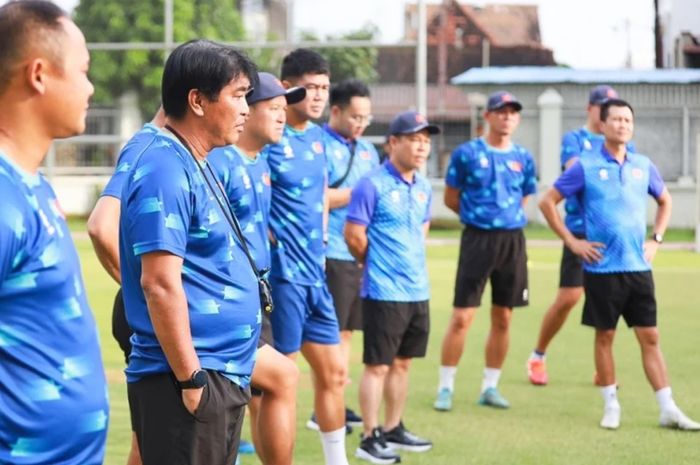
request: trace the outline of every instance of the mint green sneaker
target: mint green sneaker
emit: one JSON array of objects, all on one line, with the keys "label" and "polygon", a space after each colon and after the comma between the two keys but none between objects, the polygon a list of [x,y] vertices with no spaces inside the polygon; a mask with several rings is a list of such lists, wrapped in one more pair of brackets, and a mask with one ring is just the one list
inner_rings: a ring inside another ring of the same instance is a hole
[{"label": "mint green sneaker", "polygon": [[452,408],[452,391],[445,387],[440,390],[435,401],[433,405],[435,410],[442,411],[450,411]]},{"label": "mint green sneaker", "polygon": [[478,405],[488,406],[496,408],[505,409],[509,408],[510,406],[509,402],[499,393],[497,389],[492,387],[485,390],[481,395],[478,401]]}]

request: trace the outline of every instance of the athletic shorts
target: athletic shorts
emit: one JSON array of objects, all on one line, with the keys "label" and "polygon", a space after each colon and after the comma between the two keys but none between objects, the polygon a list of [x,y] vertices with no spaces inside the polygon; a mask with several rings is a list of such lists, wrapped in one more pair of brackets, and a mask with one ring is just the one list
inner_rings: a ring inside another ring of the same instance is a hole
[{"label": "athletic shorts", "polygon": [[527,257],[524,234],[521,229],[485,231],[467,225],[462,234],[460,252],[453,305],[457,307],[478,307],[481,303],[481,299],[486,283],[490,280],[492,291],[492,304],[509,308],[527,306],[529,297],[528,284]]},{"label": "athletic shorts", "polygon": [[280,353],[287,354],[297,352],[301,349],[302,343],[307,342],[330,345],[339,343],[339,328],[336,314],[331,296],[326,285],[319,286],[303,285],[289,282],[282,279],[272,277],[270,281],[275,307],[271,314],[271,321],[275,347]]},{"label": "athletic shorts", "polygon": [[651,271],[639,272],[609,273],[594,273],[584,272],[584,280],[585,300],[582,319],[582,324],[599,329],[615,329],[621,315],[629,327],[655,327],[657,323],[656,315],[657,311],[653,278]]},{"label": "athletic shorts", "polygon": [[138,381],[127,383],[128,396],[133,430],[137,438],[142,459],[144,465],[194,465],[233,464],[237,454],[245,408],[250,398],[248,389],[240,387],[217,372],[208,370],[208,385],[203,389],[201,401],[193,415],[184,406],[181,391],[172,372],[146,376]]},{"label": "athletic shorts", "polygon": [[[583,287],[583,259],[579,256],[575,254],[564,244],[563,248],[560,266],[560,275],[559,288],[568,288]],[[581,234],[574,234],[576,238],[584,240],[585,236]]]},{"label": "athletic shorts", "polygon": [[396,357],[409,358],[417,358],[424,357],[426,353],[430,328],[429,307],[429,301],[406,302],[383,301],[368,299],[362,299],[363,319],[363,363],[369,365],[391,365]]},{"label": "athletic shorts", "polygon": [[332,296],[340,330],[343,331],[353,331],[362,329],[362,307],[360,293],[363,272],[361,266],[357,263],[353,261],[330,259],[326,259],[326,268],[327,282],[329,291]]},{"label": "athletic shorts", "polygon": [[129,362],[129,357],[132,347],[130,340],[132,333],[132,331],[126,319],[124,304],[121,287],[117,293],[114,300],[112,316],[112,334],[122,351],[124,355],[127,366]]}]

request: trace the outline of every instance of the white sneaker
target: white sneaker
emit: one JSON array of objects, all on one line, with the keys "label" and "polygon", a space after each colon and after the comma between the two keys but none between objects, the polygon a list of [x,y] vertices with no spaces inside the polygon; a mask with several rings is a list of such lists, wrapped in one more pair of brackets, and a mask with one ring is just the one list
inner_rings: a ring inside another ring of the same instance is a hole
[{"label": "white sneaker", "polygon": [[600,427],[607,429],[615,430],[619,428],[620,422],[621,410],[619,406],[606,406],[604,410],[604,414],[602,419],[600,422]]},{"label": "white sneaker", "polygon": [[700,431],[700,423],[694,421],[689,418],[679,409],[675,408],[676,409],[669,409],[661,412],[659,420],[660,427],[670,428],[688,431]]}]

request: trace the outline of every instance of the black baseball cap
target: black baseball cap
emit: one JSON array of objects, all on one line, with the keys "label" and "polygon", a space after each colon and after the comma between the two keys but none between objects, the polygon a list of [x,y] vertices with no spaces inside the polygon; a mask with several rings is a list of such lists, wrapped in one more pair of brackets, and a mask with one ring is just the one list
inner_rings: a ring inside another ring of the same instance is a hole
[{"label": "black baseball cap", "polygon": [[412,134],[426,129],[431,135],[439,134],[442,130],[437,126],[429,123],[425,116],[415,111],[409,110],[398,114],[391,122],[389,128],[388,135],[397,135]]},{"label": "black baseball cap", "polygon": [[615,99],[619,98],[618,94],[611,86],[607,85],[598,85],[592,89],[589,95],[589,105],[600,105],[611,99]]},{"label": "black baseball cap", "polygon": [[495,111],[510,105],[512,107],[517,111],[520,112],[523,107],[521,103],[516,99],[514,95],[509,92],[505,91],[498,91],[491,94],[488,99],[487,104],[487,111]]},{"label": "black baseball cap", "polygon": [[289,89],[285,89],[277,78],[270,73],[264,72],[258,72],[258,78],[259,82],[246,97],[247,104],[251,105],[260,101],[267,100],[280,96],[285,96],[288,104],[293,104],[304,100],[306,93],[306,89],[302,87],[294,87]]}]

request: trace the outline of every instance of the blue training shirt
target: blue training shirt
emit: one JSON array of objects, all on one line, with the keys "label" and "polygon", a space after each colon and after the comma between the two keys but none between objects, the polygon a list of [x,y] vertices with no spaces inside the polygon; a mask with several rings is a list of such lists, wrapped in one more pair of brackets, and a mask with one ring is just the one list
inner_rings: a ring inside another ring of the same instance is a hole
[{"label": "blue training shirt", "polygon": [[[328,169],[328,180],[329,186],[340,180],[347,172],[352,150],[354,151],[352,166],[346,178],[337,188],[353,188],[361,177],[379,165],[379,157],[373,144],[364,139],[358,139],[354,141],[349,141],[326,124],[323,127],[326,133],[325,146]],[[348,209],[348,205],[341,207],[330,209],[328,229],[328,241],[326,253],[327,258],[339,260],[354,261],[345,241],[343,231]]]},{"label": "blue training shirt", "polygon": [[586,238],[590,241],[603,243],[602,259],[594,263],[584,263],[584,270],[593,273],[613,273],[647,271],[651,269],[650,263],[646,261],[643,250],[646,233],[646,222],[647,194],[658,199],[666,188],[656,166],[645,156],[628,152],[624,161],[621,165],[611,156],[603,146],[596,152],[588,152],[574,164],[555,182],[554,186],[564,197],[577,196],[583,207],[584,211]]},{"label": "blue training shirt", "polygon": [[[120,256],[123,293],[127,320],[134,333],[131,339],[133,347],[126,373],[128,383],[152,374],[171,371],[154,331],[141,284],[141,256],[149,252],[164,251],[183,258],[182,283],[187,300],[193,344],[202,367],[219,372],[240,386],[248,386],[253,366],[261,320],[260,304],[257,280],[239,242],[235,238],[233,231],[216,199],[212,195],[193,157],[175,138],[163,133],[154,134],[141,155],[135,160],[124,187],[120,223]],[[221,203],[226,207],[227,199],[222,197],[215,186],[216,180],[209,178]],[[212,177],[205,167],[206,178]]]},{"label": "blue training shirt", "polygon": [[[565,171],[567,163],[571,160],[578,157],[587,152],[597,152],[603,144],[605,137],[601,134],[597,134],[589,131],[585,126],[576,130],[570,131],[563,136],[560,156],[562,172]],[[573,233],[579,235],[585,235],[584,217],[581,206],[576,196],[571,196],[566,199],[565,204],[565,223],[568,229]],[[627,147],[628,151],[632,152],[636,151],[633,142],[628,142]]]},{"label": "blue training shirt", "polygon": [[124,146],[119,155],[116,168],[114,173],[102,192],[101,196],[110,196],[120,200],[124,183],[128,177],[128,174],[135,160],[143,150],[145,144],[152,140],[152,135],[159,131],[158,127],[150,123],[146,123]]},{"label": "blue training shirt", "polygon": [[537,181],[533,156],[520,145],[512,144],[509,149],[503,150],[489,146],[483,138],[477,138],[458,146],[452,153],[445,181],[448,186],[460,190],[460,219],[463,224],[486,230],[521,229],[528,223],[522,204],[523,198],[536,192]]},{"label": "blue training shirt", "polygon": [[29,174],[0,152],[0,288],[0,464],[36,464],[97,465],[103,462],[109,411],[106,383],[95,322],[87,301],[77,252],[53,190],[41,174]]},{"label": "blue training shirt", "polygon": [[387,161],[360,179],[353,191],[347,215],[348,222],[367,226],[368,247],[365,259],[361,297],[369,299],[387,301],[412,302],[424,301],[430,299],[430,292],[426,266],[425,246],[423,226],[430,218],[432,191],[429,181],[423,176],[416,172],[412,183],[406,181],[391,163]]},{"label": "blue training shirt", "polygon": [[270,217],[270,229],[276,241],[271,247],[272,262],[271,275],[276,278],[299,284],[320,287],[325,284],[325,253],[323,241],[323,221],[324,199],[327,176],[326,159],[324,145],[324,131],[316,124],[309,122],[304,130],[295,130],[289,126],[285,126],[284,135],[280,143],[267,145],[262,154],[266,157],[270,167],[272,186],[272,199]]},{"label": "blue training shirt", "polygon": [[215,149],[208,155],[207,160],[211,165],[222,183],[230,204],[239,222],[251,254],[259,271],[270,269],[270,254],[268,236],[269,218],[271,199],[271,186],[269,165],[265,159],[258,154],[255,159],[250,158],[234,145]]}]

